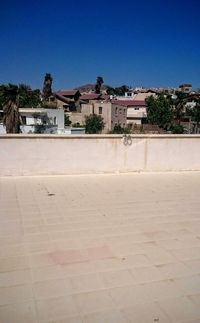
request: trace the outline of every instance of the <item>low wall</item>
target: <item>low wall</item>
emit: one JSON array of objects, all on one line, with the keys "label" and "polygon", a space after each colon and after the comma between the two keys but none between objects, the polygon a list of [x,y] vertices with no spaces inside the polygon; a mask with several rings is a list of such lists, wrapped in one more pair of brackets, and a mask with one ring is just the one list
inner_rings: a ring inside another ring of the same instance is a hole
[{"label": "low wall", "polygon": [[42,175],[65,174],[79,174],[96,173],[119,172],[150,171],[171,171],[200,170],[200,135],[133,135],[124,138],[122,135],[77,135],[73,136],[59,135],[0,135],[0,176],[15,175]]}]

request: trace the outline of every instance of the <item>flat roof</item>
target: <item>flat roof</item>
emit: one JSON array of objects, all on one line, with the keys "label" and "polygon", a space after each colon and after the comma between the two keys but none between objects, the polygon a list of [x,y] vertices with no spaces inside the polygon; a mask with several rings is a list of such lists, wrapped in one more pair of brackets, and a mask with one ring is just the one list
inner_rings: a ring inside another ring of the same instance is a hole
[{"label": "flat roof", "polygon": [[6,322],[115,322],[125,323],[132,322],[200,322],[200,213],[200,201],[199,196],[200,172],[180,172],[178,173],[139,173],[112,175],[104,175],[4,177],[0,178],[0,243],[0,322]]}]

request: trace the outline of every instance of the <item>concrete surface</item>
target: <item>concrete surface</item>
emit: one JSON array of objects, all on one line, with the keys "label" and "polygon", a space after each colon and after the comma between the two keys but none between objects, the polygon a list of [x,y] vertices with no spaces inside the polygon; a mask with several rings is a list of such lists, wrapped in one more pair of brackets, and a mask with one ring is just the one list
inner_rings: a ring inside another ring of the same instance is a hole
[{"label": "concrete surface", "polygon": [[0,323],[6,323],[122,323],[180,322],[195,323],[200,322],[200,202],[199,196],[200,172],[180,173],[156,173],[112,175],[36,177],[0,177]]},{"label": "concrete surface", "polygon": [[169,171],[200,170],[200,135],[134,135],[125,138],[121,135],[73,135],[69,136],[61,135],[0,135],[0,176],[37,175],[84,174],[147,171]]}]

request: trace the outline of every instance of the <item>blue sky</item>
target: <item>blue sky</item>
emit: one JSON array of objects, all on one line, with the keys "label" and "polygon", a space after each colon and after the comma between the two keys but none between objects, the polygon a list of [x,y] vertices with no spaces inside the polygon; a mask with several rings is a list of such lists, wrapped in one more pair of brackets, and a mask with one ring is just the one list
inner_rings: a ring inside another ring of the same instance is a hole
[{"label": "blue sky", "polygon": [[132,86],[144,86],[151,87],[164,86],[168,87],[187,82],[192,83],[194,89],[200,87],[200,21],[199,17],[200,5],[200,0],[170,0],[166,1],[158,0],[129,1],[95,0],[36,1],[6,1],[1,3],[0,12],[0,29],[1,33],[0,50],[1,55],[0,66],[0,83],[25,83],[34,88],[42,88],[44,74],[50,72],[53,77],[53,90],[70,89],[86,83],[94,83],[98,75],[103,76],[105,83],[115,86],[126,84]]}]

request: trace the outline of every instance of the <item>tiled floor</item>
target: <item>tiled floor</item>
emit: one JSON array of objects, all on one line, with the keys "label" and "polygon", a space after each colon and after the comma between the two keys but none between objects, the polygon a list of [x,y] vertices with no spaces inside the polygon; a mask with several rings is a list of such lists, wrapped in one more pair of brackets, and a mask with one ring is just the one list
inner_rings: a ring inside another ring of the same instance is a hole
[{"label": "tiled floor", "polygon": [[200,321],[200,173],[196,172],[181,173],[158,173],[110,175],[31,177],[9,177],[0,179],[0,323],[129,323],[179,322],[196,323]]}]

